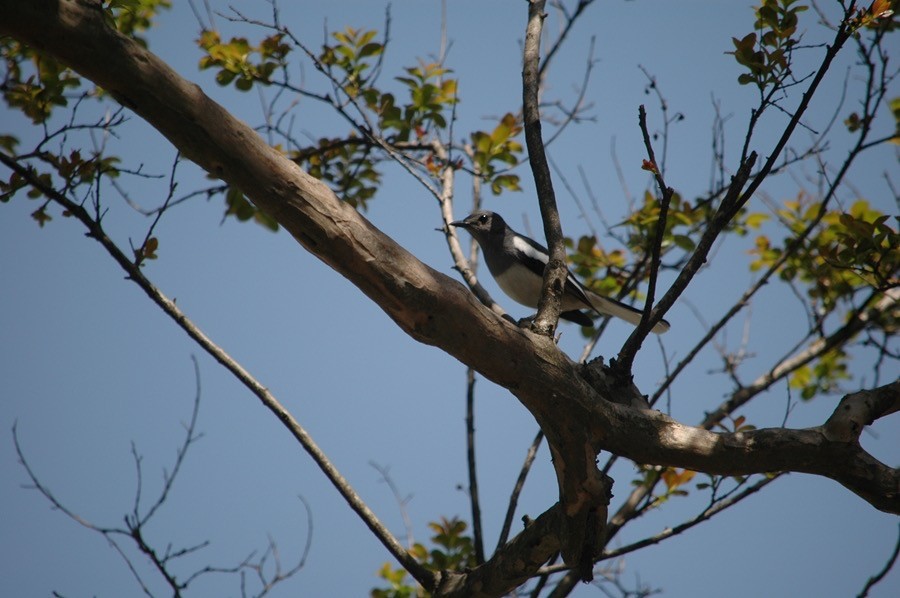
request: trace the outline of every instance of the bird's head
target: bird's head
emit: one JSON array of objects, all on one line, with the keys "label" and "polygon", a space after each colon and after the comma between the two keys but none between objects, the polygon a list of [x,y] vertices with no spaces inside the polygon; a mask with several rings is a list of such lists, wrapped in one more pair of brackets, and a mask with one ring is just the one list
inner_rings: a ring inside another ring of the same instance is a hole
[{"label": "bird's head", "polygon": [[466,229],[473,237],[480,242],[494,237],[501,240],[505,234],[507,226],[505,222],[500,215],[489,211],[480,210],[474,212],[462,220],[450,223],[453,226]]}]

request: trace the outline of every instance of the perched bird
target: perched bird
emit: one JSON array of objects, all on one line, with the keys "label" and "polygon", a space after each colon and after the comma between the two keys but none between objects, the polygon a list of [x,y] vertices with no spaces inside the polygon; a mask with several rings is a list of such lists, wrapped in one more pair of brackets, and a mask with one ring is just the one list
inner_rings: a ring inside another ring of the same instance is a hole
[{"label": "perched bird", "polygon": [[[489,211],[477,211],[460,221],[452,222],[451,225],[467,230],[481,247],[488,268],[500,287],[510,298],[523,305],[533,308],[537,307],[541,294],[544,269],[550,258],[547,249],[532,239],[516,232],[508,226],[501,216]],[[561,318],[586,326],[593,326],[592,317],[578,310],[587,308],[602,315],[614,316],[637,326],[642,316],[641,311],[616,300],[601,296],[585,288],[568,270],[567,277],[561,302]],[[671,327],[665,320],[660,320],[651,331],[660,335]]]}]

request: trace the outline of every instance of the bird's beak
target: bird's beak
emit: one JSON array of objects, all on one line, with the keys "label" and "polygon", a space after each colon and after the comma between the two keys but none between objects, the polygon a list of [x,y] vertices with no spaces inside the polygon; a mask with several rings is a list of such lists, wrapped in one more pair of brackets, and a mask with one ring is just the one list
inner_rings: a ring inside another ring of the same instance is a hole
[{"label": "bird's beak", "polygon": [[468,223],[464,220],[460,220],[462,221],[458,221],[452,222],[451,221],[450,226],[466,228],[468,227]]}]

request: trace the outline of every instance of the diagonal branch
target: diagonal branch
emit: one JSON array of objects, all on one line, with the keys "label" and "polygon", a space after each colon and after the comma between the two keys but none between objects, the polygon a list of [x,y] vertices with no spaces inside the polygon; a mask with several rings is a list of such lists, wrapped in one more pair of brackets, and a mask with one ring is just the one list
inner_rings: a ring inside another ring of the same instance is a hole
[{"label": "diagonal branch", "polygon": [[[891,554],[888,558],[885,564],[879,572],[868,579],[862,591],[858,594],[857,598],[865,598],[871,589],[882,580],[893,567],[897,561],[900,554],[900,533],[898,533],[898,538]],[[898,532],[900,532],[900,524],[898,524]]]},{"label": "diagonal branch", "polygon": [[536,435],[529,448],[512,492],[510,496],[509,503],[499,537],[497,547],[495,552],[500,551],[507,542],[520,495],[529,472],[536,456],[537,452],[544,437],[543,432],[539,430]]},{"label": "diagonal branch", "polygon": [[646,112],[644,106],[639,105],[639,124],[649,160],[645,164],[645,168],[651,171],[657,183],[661,195],[658,219],[656,225],[655,235],[651,249],[650,270],[647,294],[643,311],[639,324],[628,337],[618,356],[619,367],[626,371],[631,371],[634,359],[643,342],[655,324],[661,320],[664,313],[659,310],[653,310],[660,259],[661,248],[665,232],[668,209],[674,192],[673,188],[666,185],[661,168],[657,163],[646,121]]},{"label": "diagonal branch", "polygon": [[900,289],[893,289],[886,292],[882,298],[870,309],[868,305],[879,293],[872,293],[859,309],[854,310],[843,325],[828,335],[812,342],[803,350],[780,361],[751,383],[738,389],[726,400],[712,411],[706,414],[700,427],[709,429],[757,395],[788,375],[834,348],[841,346],[862,331],[870,321],[873,313],[891,313],[900,302]]}]

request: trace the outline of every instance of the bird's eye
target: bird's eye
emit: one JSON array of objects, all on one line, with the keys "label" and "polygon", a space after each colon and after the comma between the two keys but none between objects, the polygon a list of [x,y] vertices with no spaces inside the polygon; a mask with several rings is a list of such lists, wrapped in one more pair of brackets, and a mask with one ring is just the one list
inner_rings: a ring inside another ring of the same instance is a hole
[{"label": "bird's eye", "polygon": [[478,219],[480,223],[486,223],[488,219],[487,215],[485,214],[483,214],[479,216],[479,219]]}]

